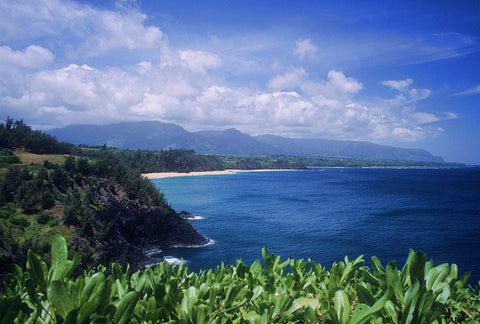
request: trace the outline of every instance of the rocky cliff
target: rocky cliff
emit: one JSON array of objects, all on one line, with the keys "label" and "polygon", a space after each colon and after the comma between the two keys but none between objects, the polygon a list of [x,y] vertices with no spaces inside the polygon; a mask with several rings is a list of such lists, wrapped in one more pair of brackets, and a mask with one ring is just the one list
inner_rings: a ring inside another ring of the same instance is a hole
[{"label": "rocky cliff", "polygon": [[206,244],[210,241],[200,234],[184,219],[168,206],[155,206],[142,204],[137,201],[129,199],[124,195],[102,188],[99,195],[100,200],[106,205],[95,216],[97,220],[108,226],[108,241],[102,243],[97,251],[100,261],[115,262],[122,264],[129,263],[134,266],[145,261],[144,250],[165,249],[175,246],[201,246]]}]

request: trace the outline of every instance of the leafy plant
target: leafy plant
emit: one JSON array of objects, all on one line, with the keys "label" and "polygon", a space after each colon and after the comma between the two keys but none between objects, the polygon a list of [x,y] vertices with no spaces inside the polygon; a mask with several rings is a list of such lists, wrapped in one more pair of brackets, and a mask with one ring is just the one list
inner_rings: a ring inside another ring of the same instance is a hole
[{"label": "leafy plant", "polygon": [[130,274],[128,266],[124,273],[118,264],[111,264],[109,268],[101,267],[96,271],[86,271],[75,278],[71,277],[79,261],[77,254],[69,261],[66,241],[60,236],[56,236],[51,251],[51,261],[49,265],[35,254],[29,251],[26,272],[14,264],[5,281],[5,292],[0,297],[0,316],[2,322],[117,323],[283,323],[290,322],[313,323],[448,323],[479,320],[480,300],[478,288],[464,288],[468,274],[457,280],[458,267],[445,264],[434,267],[433,262],[426,262],[425,253],[410,251],[407,262],[401,271],[396,268],[395,262],[390,262],[385,269],[377,258],[371,258],[371,268],[362,265],[364,260],[360,257],[351,262],[347,257],[344,261],[334,263],[330,270],[324,269],[321,265],[310,260],[286,260],[282,262],[279,256],[268,254],[266,248],[262,249],[263,264],[258,260],[249,265],[238,260],[234,266],[222,264],[215,269],[194,273],[182,265],[172,266],[165,262],[141,272]]}]

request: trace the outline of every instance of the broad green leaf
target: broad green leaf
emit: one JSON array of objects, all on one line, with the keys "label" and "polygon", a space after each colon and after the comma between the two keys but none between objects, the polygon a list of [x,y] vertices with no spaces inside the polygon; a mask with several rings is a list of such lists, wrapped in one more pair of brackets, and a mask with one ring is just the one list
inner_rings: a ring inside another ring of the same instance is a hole
[{"label": "broad green leaf", "polygon": [[386,273],[387,282],[388,286],[392,289],[394,294],[397,301],[402,305],[405,303],[402,285],[399,273],[394,262],[390,262],[387,266]]},{"label": "broad green leaf", "polygon": [[278,267],[283,269],[284,268],[290,264],[290,259],[287,259],[287,260],[278,265]]},{"label": "broad green leaf", "polygon": [[369,289],[366,287],[364,283],[361,283],[356,286],[356,290],[359,301],[361,303],[367,304],[368,306],[372,306],[375,302],[376,300]]},{"label": "broad green leaf", "polygon": [[21,310],[22,302],[20,296],[14,296],[2,298],[3,296],[0,295],[0,318],[1,324],[14,323],[15,318],[17,318],[18,314]]},{"label": "broad green leaf", "polygon": [[125,289],[124,289],[122,284],[119,279],[116,279],[115,283],[116,285],[118,297],[121,299],[124,295],[125,293]]},{"label": "broad green leaf", "polygon": [[385,303],[384,308],[387,314],[390,318],[395,324],[398,323],[398,313],[395,308],[395,305],[389,300]]},{"label": "broad green leaf", "polygon": [[417,303],[421,296],[420,284],[418,281],[414,281],[414,284],[408,288],[405,294],[405,308],[403,312],[403,321],[407,323],[411,323],[413,319],[416,309]]},{"label": "broad green leaf", "polygon": [[262,256],[263,260],[266,260],[268,257],[267,247],[266,246],[262,248]]},{"label": "broad green leaf", "polygon": [[41,302],[39,298],[39,295],[35,289],[35,286],[33,280],[30,278],[25,281],[25,287],[27,291],[27,293],[31,301],[37,305],[41,305]]},{"label": "broad green leaf", "polygon": [[303,315],[304,323],[312,323],[312,324],[317,322],[317,318],[315,310],[309,306],[307,306]]},{"label": "broad green leaf", "polygon": [[379,278],[377,278],[367,270],[362,270],[362,274],[366,281],[366,282],[375,287],[380,287],[380,283],[378,279]]},{"label": "broad green leaf", "polygon": [[112,274],[113,274],[115,279],[121,279],[123,274],[121,269],[120,265],[116,263],[112,263],[110,266],[110,270]]},{"label": "broad green leaf", "polygon": [[72,309],[67,315],[64,322],[62,323],[67,324],[78,324],[77,319],[77,315],[78,313],[76,309]]},{"label": "broad green leaf", "polygon": [[28,252],[27,263],[27,269],[31,276],[44,292],[46,292],[47,288],[46,280],[44,271],[42,266],[36,254],[35,254],[29,250]]},{"label": "broad green leaf", "polygon": [[134,288],[136,292],[137,291],[138,292],[142,291],[143,288],[145,284],[147,278],[147,274],[144,272],[140,277],[137,282]]},{"label": "broad green leaf", "polygon": [[305,306],[307,306],[313,309],[314,310],[316,310],[319,304],[319,303],[318,299],[307,298],[305,297],[301,297],[294,300],[290,308],[287,312],[287,314],[291,314]]},{"label": "broad green leaf", "polygon": [[230,307],[234,300],[243,298],[243,296],[247,293],[248,289],[245,285],[235,285],[229,287],[224,303],[225,307]]},{"label": "broad green leaf", "polygon": [[334,303],[334,307],[338,321],[342,324],[347,323],[350,313],[350,305],[347,294],[342,290],[337,290],[333,299]]},{"label": "broad green leaf", "polygon": [[449,275],[450,273],[450,269],[449,265],[445,263],[434,268],[433,268],[427,273],[426,278],[426,285],[427,289],[432,290],[436,292],[441,289],[442,289],[441,284],[445,283],[445,281]]},{"label": "broad green leaf", "polygon": [[251,299],[251,300],[255,300],[256,299],[262,295],[264,291],[262,286],[259,285],[257,286],[253,289],[253,295]]},{"label": "broad green leaf", "polygon": [[385,270],[381,264],[380,260],[376,256],[372,256],[374,257],[371,257],[371,263],[373,270],[377,273],[384,273],[385,271]]},{"label": "broad green leaf", "polygon": [[467,272],[463,275],[462,275],[461,279],[455,283],[455,287],[458,289],[463,289],[471,275],[471,272]]},{"label": "broad green leaf", "polygon": [[450,284],[456,280],[458,275],[458,268],[456,264],[452,264],[451,267],[450,273],[446,280],[447,283]]},{"label": "broad green leaf", "polygon": [[94,313],[96,309],[96,303],[95,303],[91,301],[88,301],[83,304],[78,312],[77,319],[78,324],[88,323],[90,322],[90,318]]},{"label": "broad green leaf", "polygon": [[73,274],[80,260],[80,258],[78,254],[75,254],[73,260],[69,261],[65,267],[64,274],[64,278],[70,278]]},{"label": "broad green leaf", "polygon": [[137,302],[138,298],[139,297],[137,292],[135,291],[131,291],[124,296],[117,305],[115,314],[114,319],[115,322],[121,324],[126,323],[128,322]]},{"label": "broad green leaf", "polygon": [[444,283],[443,282],[443,286],[441,290],[441,293],[437,296],[436,301],[442,304],[445,304],[450,296],[451,290],[450,292],[450,287],[448,284]]},{"label": "broad green leaf", "polygon": [[93,293],[96,289],[96,287],[98,291],[98,286],[99,286],[104,282],[105,278],[104,274],[101,272],[95,274],[90,278],[86,278],[85,285],[81,293],[81,301],[84,302],[93,300],[95,297]]},{"label": "broad green leaf", "polygon": [[61,236],[57,235],[54,239],[51,249],[51,270],[53,273],[52,280],[59,280],[63,279],[64,269],[67,262],[68,253],[65,239]]},{"label": "broad green leaf", "polygon": [[61,282],[55,280],[50,283],[48,290],[48,297],[52,303],[55,309],[55,313],[59,314],[65,319],[67,315],[73,308],[73,304],[71,298],[68,293],[66,289]]},{"label": "broad green leaf", "polygon": [[425,253],[417,251],[413,255],[412,259],[411,260],[409,271],[410,271],[410,278],[413,284],[414,280],[415,280],[421,284],[423,284],[425,279],[425,267],[426,257]]},{"label": "broad green leaf", "polygon": [[373,306],[362,309],[361,308],[357,310],[357,307],[355,310],[352,316],[352,318],[351,322],[354,323],[361,323],[369,319],[370,316],[379,311],[383,308],[385,304],[388,299],[388,295],[386,294],[385,294],[373,304]]}]

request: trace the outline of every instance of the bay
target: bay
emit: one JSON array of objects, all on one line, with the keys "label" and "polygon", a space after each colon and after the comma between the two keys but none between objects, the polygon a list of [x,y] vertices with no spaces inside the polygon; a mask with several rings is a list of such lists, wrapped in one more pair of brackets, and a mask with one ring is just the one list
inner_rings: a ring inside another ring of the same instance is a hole
[{"label": "bay", "polygon": [[198,248],[177,248],[164,251],[161,256],[169,256],[185,260],[187,266],[194,271],[213,268],[221,263],[234,264],[238,258],[249,264],[260,257],[262,247],[267,246],[269,252],[281,255],[283,260],[287,258],[310,258],[328,268],[333,262],[343,260],[345,254],[351,259],[363,254],[367,264],[372,255],[378,256],[383,264],[394,259],[402,266],[410,249],[423,251],[437,264],[446,263],[457,263],[461,274],[467,271],[473,271],[470,282],[476,283],[480,277],[480,167],[431,169],[421,168],[327,168],[319,170],[262,172],[242,172],[235,174],[154,179],[152,180],[176,211],[185,210],[202,219],[189,221],[199,232],[215,242],[210,245]]}]

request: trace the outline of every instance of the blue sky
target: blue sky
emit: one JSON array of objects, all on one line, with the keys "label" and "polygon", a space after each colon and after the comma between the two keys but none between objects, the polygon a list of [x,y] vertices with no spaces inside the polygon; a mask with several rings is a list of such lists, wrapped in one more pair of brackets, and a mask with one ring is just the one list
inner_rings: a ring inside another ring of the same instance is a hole
[{"label": "blue sky", "polygon": [[362,140],[397,146],[423,148],[447,160],[480,164],[480,38],[480,1],[125,1],[113,1],[5,0],[0,2],[0,118],[22,118],[37,129],[49,129],[74,124],[105,124],[122,121],[153,120],[176,123],[190,130],[235,128],[253,135],[266,133],[293,137]]}]

